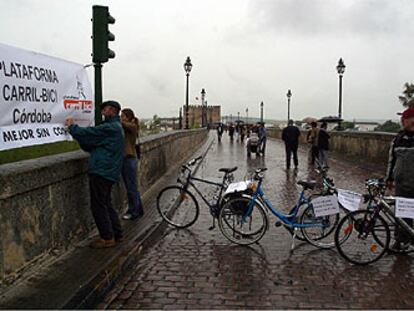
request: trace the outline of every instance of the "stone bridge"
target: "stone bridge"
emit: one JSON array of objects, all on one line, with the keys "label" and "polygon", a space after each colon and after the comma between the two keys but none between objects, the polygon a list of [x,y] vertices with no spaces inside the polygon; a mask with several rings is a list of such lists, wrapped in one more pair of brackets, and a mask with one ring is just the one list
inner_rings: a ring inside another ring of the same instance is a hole
[{"label": "stone bridge", "polygon": [[[214,131],[208,135],[204,129],[172,133],[150,138],[143,142],[143,158],[140,165],[140,184],[146,212],[145,217],[135,222],[125,222],[126,240],[113,249],[92,250],[87,247],[86,240],[95,234],[89,213],[86,174],[86,155],[80,152],[50,157],[1,167],[0,176],[2,187],[0,194],[0,226],[1,230],[0,263],[2,282],[0,308],[71,308],[90,307],[119,309],[241,309],[320,308],[410,308],[414,307],[411,255],[403,256],[389,255],[370,267],[355,267],[346,262],[333,250],[322,251],[302,242],[291,255],[289,234],[282,228],[272,226],[260,243],[250,247],[241,247],[233,245],[223,237],[218,229],[210,231],[211,219],[207,208],[202,205],[200,218],[190,229],[178,231],[164,226],[155,210],[155,198],[161,188],[176,181],[177,166],[192,155],[205,155],[197,175],[218,180],[220,167],[237,166],[236,179],[242,179],[246,172],[260,166],[268,167],[264,187],[267,195],[275,205],[285,210],[293,206],[299,191],[295,181],[314,178],[312,167],[307,164],[307,146],[303,144],[299,151],[299,170],[285,170],[283,143],[278,138],[281,132],[270,129],[266,156],[247,159],[244,145],[237,141],[231,142],[225,136],[221,144],[217,143]],[[338,187],[362,192],[364,178],[384,176],[388,147],[393,135],[333,133],[332,138],[333,151],[330,155],[330,174]],[[121,210],[126,201],[120,184],[114,191],[114,199]],[[271,225],[277,220],[268,214]],[[205,187],[205,194],[212,190]]]}]

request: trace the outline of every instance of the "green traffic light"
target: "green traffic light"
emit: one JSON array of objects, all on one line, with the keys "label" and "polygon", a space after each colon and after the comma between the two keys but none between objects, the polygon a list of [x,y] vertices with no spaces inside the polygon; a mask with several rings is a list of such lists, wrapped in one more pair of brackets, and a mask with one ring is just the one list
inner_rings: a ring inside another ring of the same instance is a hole
[{"label": "green traffic light", "polygon": [[115,41],[115,37],[109,30],[107,25],[115,23],[115,19],[109,14],[108,7],[104,6],[94,5],[93,8],[93,16],[92,20],[93,24],[93,55],[92,53],[94,63],[102,63],[107,62],[109,58],[115,58],[115,53],[109,49],[108,44],[109,41]]}]

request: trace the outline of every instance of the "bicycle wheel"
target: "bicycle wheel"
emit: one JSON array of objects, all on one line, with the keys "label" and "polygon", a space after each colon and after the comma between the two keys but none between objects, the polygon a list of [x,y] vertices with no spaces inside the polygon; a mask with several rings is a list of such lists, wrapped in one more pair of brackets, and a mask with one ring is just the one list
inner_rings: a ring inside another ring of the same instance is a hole
[{"label": "bicycle wheel", "polygon": [[307,242],[319,248],[327,249],[331,248],[335,246],[335,242],[333,233],[339,221],[339,214],[329,215],[320,217],[316,217],[312,206],[308,205],[303,212],[300,219],[300,224],[309,226],[301,228],[302,233]]},{"label": "bicycle wheel", "polygon": [[366,210],[351,212],[341,220],[335,233],[335,238],[336,246],[341,256],[350,262],[357,265],[366,265],[374,262],[380,259],[389,247],[390,237],[390,230],[385,220],[380,215],[376,214],[372,211]]},{"label": "bicycle wheel", "polygon": [[218,222],[220,230],[225,237],[230,241],[236,244],[243,245],[248,245],[259,241],[264,235],[268,227],[268,222],[264,209],[256,202],[254,202],[250,215],[246,215],[249,204],[253,198],[250,197],[242,196],[240,197],[235,197],[224,203],[220,211]]},{"label": "bicycle wheel", "polygon": [[159,194],[157,198],[157,209],[164,221],[175,227],[180,228],[186,228],[194,224],[198,217],[199,213],[199,208],[198,203],[194,196],[189,191],[185,189],[180,186],[170,186],[163,189]]}]

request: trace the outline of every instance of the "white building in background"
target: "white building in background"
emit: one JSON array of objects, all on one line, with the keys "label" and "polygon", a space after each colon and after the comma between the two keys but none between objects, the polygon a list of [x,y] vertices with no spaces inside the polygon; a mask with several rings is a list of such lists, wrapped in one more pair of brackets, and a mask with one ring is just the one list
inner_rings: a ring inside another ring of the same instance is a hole
[{"label": "white building in background", "polygon": [[355,130],[358,131],[374,131],[380,124],[377,122],[355,122]]}]

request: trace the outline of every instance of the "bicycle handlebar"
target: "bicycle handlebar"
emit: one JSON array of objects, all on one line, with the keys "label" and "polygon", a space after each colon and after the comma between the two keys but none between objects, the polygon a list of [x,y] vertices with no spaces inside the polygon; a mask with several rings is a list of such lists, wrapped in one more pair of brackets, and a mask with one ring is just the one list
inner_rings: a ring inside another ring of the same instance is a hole
[{"label": "bicycle handlebar", "polygon": [[198,157],[193,159],[187,163],[188,166],[192,166],[196,164],[199,160],[203,158],[204,157],[200,156]]}]

